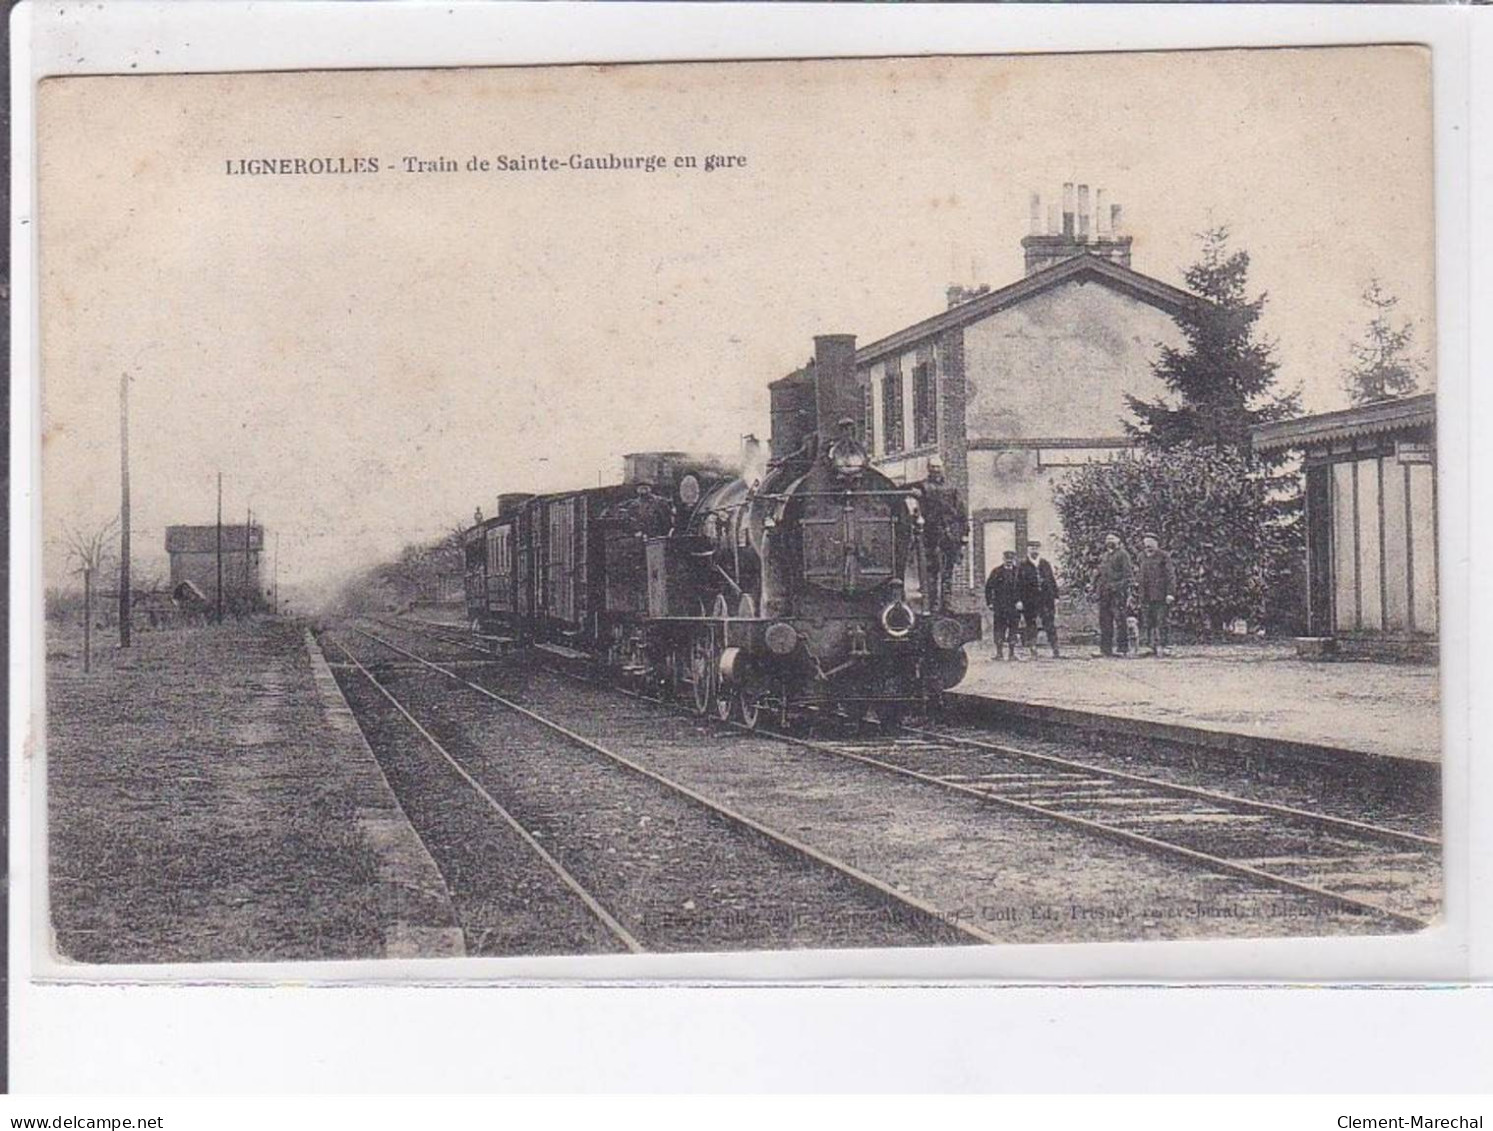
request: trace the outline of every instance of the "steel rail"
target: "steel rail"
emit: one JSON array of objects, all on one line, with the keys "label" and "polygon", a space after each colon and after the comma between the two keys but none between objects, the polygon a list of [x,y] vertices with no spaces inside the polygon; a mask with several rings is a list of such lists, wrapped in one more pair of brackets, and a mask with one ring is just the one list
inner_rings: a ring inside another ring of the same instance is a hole
[{"label": "steel rail", "polygon": [[1002,940],[980,928],[948,915],[925,901],[898,890],[889,884],[790,835],[777,831],[631,759],[608,749],[566,727],[414,653],[363,629],[353,626],[354,631],[480,694],[498,704],[565,737],[569,740],[681,795],[715,813],[846,877],[905,907],[910,908],[981,943],[996,943]]},{"label": "steel rail", "polygon": [[492,657],[500,657],[501,653],[489,647],[474,643],[454,633],[438,631],[436,626],[414,621],[407,623],[376,617],[369,617],[373,622],[398,630],[426,636],[439,641]]},{"label": "steel rail", "polygon": [[[1355,833],[1420,849],[1440,849],[1443,845],[1439,838],[1277,803],[1257,800],[1195,786],[1184,785],[1064,757],[920,727],[902,726],[907,733],[951,744],[992,752],[1005,757],[1019,759],[1133,784],[1182,797],[1194,798],[1233,808],[1287,816],[1314,824],[1322,828]],[[427,635],[455,644],[473,647],[458,639],[427,631]],[[636,694],[627,689],[618,688],[628,694]],[[407,630],[418,632],[427,630],[416,628]]]},{"label": "steel rail", "polygon": [[499,816],[608,930],[619,941],[632,953],[642,953],[645,949],[641,943],[593,896],[514,818],[510,812],[483,787],[369,670],[339,641],[333,640],[336,646],[361,673]]},{"label": "steel rail", "polygon": [[[1271,873],[1254,867],[1132,831],[955,782],[869,756],[851,752],[810,739],[766,728],[753,729],[734,721],[728,725],[747,734],[778,739],[831,756],[845,758],[1032,815],[1051,820],[1147,850],[1151,854],[1178,856],[1217,870],[1382,917],[1416,929],[1431,927],[1432,922],[1394,910],[1383,905]],[[657,701],[625,688],[613,688],[638,700]],[[584,678],[552,667],[562,676],[574,679]],[[1136,781],[1149,783],[1151,779],[1134,777]],[[594,686],[604,686],[596,681],[584,680]],[[1242,799],[1236,799],[1242,804],[1256,804]]]},{"label": "steel rail", "polygon": [[1198,787],[1179,784],[1043,753],[917,727],[903,727],[908,733],[955,745],[990,751],[1007,758],[1015,758],[1138,785],[1179,796],[1199,799],[1234,808],[1290,816],[1330,829],[1346,831],[1407,845],[1420,849],[1441,848],[1441,841],[1437,838],[1271,802],[1260,801]]},{"label": "steel rail", "polygon": [[773,732],[773,736],[817,751],[870,765],[1022,812],[1048,819],[1101,836],[1144,848],[1154,854],[1178,856],[1216,870],[1240,876],[1275,887],[1376,915],[1419,930],[1432,926],[1431,921],[1396,911],[1381,904],[1268,872],[1252,866],[1098,821],[1063,812],[997,793],[954,782],[876,758],[843,750],[810,739]]},{"label": "steel rail", "polygon": [[[765,728],[753,730],[735,721],[729,725],[744,732],[774,737],[821,753],[846,758],[1033,815],[1040,816],[1157,853],[1179,856],[1208,867],[1386,918],[1418,930],[1431,926],[1429,921],[1397,911],[1374,902],[1265,871],[1251,866],[1098,821],[1070,814],[988,790],[971,787],[873,757],[847,751],[814,740]],[[1167,782],[1049,755],[913,728],[903,728],[912,733],[957,745],[988,749],[1009,758],[1032,761],[1143,786],[1174,795],[1195,798],[1239,809],[1255,809],[1379,839],[1393,840],[1421,849],[1442,846],[1440,840],[1371,824]],[[626,688],[614,689],[643,701],[649,698]],[[560,671],[562,675],[581,679],[572,673]]]}]

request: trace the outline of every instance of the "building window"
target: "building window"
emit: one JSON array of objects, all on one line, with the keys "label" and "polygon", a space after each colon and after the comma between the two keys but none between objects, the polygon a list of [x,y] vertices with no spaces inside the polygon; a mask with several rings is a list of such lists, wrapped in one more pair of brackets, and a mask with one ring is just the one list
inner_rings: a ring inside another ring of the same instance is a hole
[{"label": "building window", "polygon": [[867,452],[873,452],[875,447],[874,394],[874,386],[868,377],[866,384],[862,386],[863,401],[862,406],[863,441]]},{"label": "building window", "polygon": [[925,362],[916,365],[913,370],[914,428],[914,446],[919,448],[937,444],[936,400],[933,367],[931,363]]},{"label": "building window", "polygon": [[883,428],[883,451],[888,454],[902,451],[904,446],[903,400],[902,379],[900,365],[890,362],[886,366],[882,384],[883,408],[882,418]]}]

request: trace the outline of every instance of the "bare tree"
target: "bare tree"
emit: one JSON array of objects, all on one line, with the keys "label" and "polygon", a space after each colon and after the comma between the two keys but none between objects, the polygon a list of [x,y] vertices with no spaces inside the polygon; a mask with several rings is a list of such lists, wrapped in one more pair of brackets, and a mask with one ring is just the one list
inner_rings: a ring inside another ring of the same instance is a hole
[{"label": "bare tree", "polygon": [[112,542],[118,532],[119,520],[116,516],[97,526],[74,522],[64,529],[63,540],[69,564],[74,564],[73,573],[82,575],[84,588],[84,672],[91,671],[92,591],[93,579],[105,565]]}]

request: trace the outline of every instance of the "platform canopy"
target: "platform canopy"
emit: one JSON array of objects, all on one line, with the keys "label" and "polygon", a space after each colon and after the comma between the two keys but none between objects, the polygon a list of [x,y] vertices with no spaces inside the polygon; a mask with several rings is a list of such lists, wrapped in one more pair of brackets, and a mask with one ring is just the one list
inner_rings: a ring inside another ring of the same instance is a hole
[{"label": "platform canopy", "polygon": [[1313,415],[1259,426],[1252,431],[1254,450],[1264,454],[1393,433],[1397,433],[1434,426],[1436,410],[1434,392],[1386,400],[1338,411]]}]

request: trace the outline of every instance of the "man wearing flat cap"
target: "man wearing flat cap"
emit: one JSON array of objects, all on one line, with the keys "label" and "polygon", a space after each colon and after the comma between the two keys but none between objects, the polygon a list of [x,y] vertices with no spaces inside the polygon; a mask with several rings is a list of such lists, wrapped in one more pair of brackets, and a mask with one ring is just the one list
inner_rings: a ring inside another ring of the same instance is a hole
[{"label": "man wearing flat cap", "polygon": [[1138,581],[1145,640],[1153,656],[1161,655],[1169,645],[1168,622],[1169,607],[1175,602],[1176,584],[1175,568],[1169,553],[1160,549],[1160,539],[1156,533],[1147,531],[1143,537],[1143,548],[1138,567]]},{"label": "man wearing flat cap", "polygon": [[1112,656],[1116,650],[1116,628],[1118,627],[1118,652],[1122,655],[1128,654],[1128,640],[1124,622],[1134,575],[1133,563],[1118,534],[1112,532],[1105,537],[1105,546],[1096,575],[1094,587],[1098,602],[1101,656]]},{"label": "man wearing flat cap", "polygon": [[1025,643],[1033,660],[1037,655],[1035,645],[1039,623],[1046,633],[1053,657],[1060,656],[1055,629],[1055,605],[1059,592],[1052,564],[1041,554],[1041,541],[1033,540],[1028,542],[1028,555],[1018,568],[1018,608],[1023,615]]},{"label": "man wearing flat cap", "polygon": [[1019,631],[1020,615],[1018,611],[1018,571],[1015,550],[1004,550],[1002,563],[990,571],[985,586],[985,599],[992,612],[996,659],[1015,660]]}]

